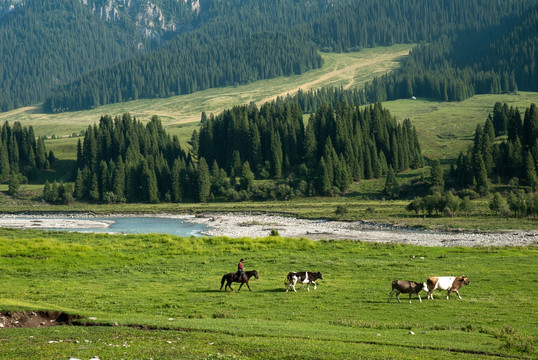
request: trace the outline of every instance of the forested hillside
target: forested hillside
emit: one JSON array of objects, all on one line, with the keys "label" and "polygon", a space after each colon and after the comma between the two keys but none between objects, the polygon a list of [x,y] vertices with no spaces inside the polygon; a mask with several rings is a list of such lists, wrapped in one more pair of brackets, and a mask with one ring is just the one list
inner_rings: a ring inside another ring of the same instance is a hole
[{"label": "forested hillside", "polygon": [[375,99],[381,101],[409,97],[413,95],[444,101],[460,101],[476,94],[492,93],[496,94],[518,90],[531,91],[538,91],[538,74],[536,68],[538,57],[538,5],[520,17],[511,16],[504,19],[498,24],[467,32],[458,32],[451,35],[444,35],[431,44],[420,45],[412,51],[402,71],[390,74],[376,80],[365,89],[367,100]]},{"label": "forested hillside", "polygon": [[[143,98],[163,97],[184,94],[215,87],[243,84],[258,80],[293,74],[300,74],[308,70],[322,66],[322,60],[313,44],[306,44],[285,34],[277,33],[263,33],[237,39],[221,37],[216,41],[210,38],[185,36],[178,39],[163,49],[138,58],[126,61],[114,67],[97,71],[83,77],[47,99],[43,108],[49,112],[59,112],[67,110],[91,108],[101,105]],[[206,43],[213,44],[207,47]]]},{"label": "forested hillside", "polygon": [[43,101],[45,95],[53,87],[73,80],[81,74],[96,68],[109,66],[135,54],[139,45],[144,43],[142,37],[135,36],[135,31],[124,24],[108,23],[91,14],[90,10],[81,4],[79,0],[29,0],[1,16],[0,23],[0,81],[0,110],[4,111],[25,105]]},{"label": "forested hillside", "polygon": [[[438,92],[448,100],[460,99],[462,76],[468,74],[451,63],[447,70],[439,71],[436,61],[438,54],[457,57],[461,50],[482,49],[501,39],[508,44],[523,31],[514,30],[513,36],[507,32],[535,2],[530,0],[505,1],[497,0],[449,1],[403,0],[340,0],[308,2],[291,0],[255,1],[206,0],[183,2],[158,1],[148,11],[149,17],[134,21],[127,16],[136,11],[137,1],[124,5],[120,2],[87,1],[71,0],[66,1],[50,0],[44,5],[35,0],[31,0],[3,16],[2,28],[14,38],[5,43],[9,50],[1,51],[9,60],[0,62],[6,82],[0,105],[4,110],[47,99],[45,109],[50,112],[88,108],[131,99],[160,97],[186,93],[210,87],[238,84],[281,75],[297,74],[319,65],[319,56],[315,51],[347,51],[373,46],[407,42],[425,42],[431,44],[415,51],[403,77],[378,80],[367,89],[365,100],[371,102],[437,89],[418,81],[418,71],[429,82],[440,83]],[[176,38],[154,52],[134,56],[141,40],[132,38],[132,34],[140,34],[140,26],[145,26],[147,36],[155,33],[147,25],[152,23],[153,29],[175,29]],[[501,86],[488,86],[488,91],[501,91],[508,78],[508,89],[516,84],[521,88],[518,74],[513,75],[509,64],[490,71],[488,63],[473,71],[488,84],[499,77]],[[17,47],[26,32],[22,25],[22,19],[32,19],[32,32],[49,41],[33,42]],[[435,55],[428,69],[416,67],[417,59],[428,59],[431,54]],[[476,35],[479,46],[470,43],[460,35],[469,31]],[[492,51],[493,56],[489,61],[504,64],[505,60]],[[172,19],[182,18],[185,22],[167,22],[161,13]],[[237,57],[238,52],[251,51],[247,56]],[[256,41],[261,43],[258,48],[250,50]],[[453,46],[460,42],[468,44],[459,48]],[[463,96],[473,93],[465,87]],[[525,45],[533,44],[534,40],[530,37]],[[40,56],[32,57],[34,47]],[[23,82],[15,81],[15,72]]]}]

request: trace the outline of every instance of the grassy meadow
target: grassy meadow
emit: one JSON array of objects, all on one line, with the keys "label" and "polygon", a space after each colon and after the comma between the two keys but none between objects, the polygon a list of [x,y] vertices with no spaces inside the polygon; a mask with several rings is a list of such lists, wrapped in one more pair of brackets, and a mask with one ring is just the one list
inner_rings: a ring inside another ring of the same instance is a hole
[{"label": "grassy meadow", "polygon": [[538,104],[538,93],[524,92],[501,94],[477,95],[460,102],[439,102],[420,98],[416,100],[406,99],[382,103],[399,121],[409,117],[417,130],[424,156],[431,159],[456,159],[461,151],[466,151],[468,146],[472,144],[477,123],[483,126],[489,114],[493,112],[493,107],[496,102],[506,103],[510,106],[517,107],[523,115],[526,108],[533,103]]},{"label": "grassy meadow", "polygon": [[[0,280],[2,284],[0,309],[14,311],[58,310],[83,317],[71,326],[26,329],[18,328],[0,330],[0,359],[85,358],[116,359],[213,358],[236,359],[411,358],[508,358],[529,359],[537,357],[538,317],[535,310],[538,305],[536,248],[428,248],[392,244],[386,245],[346,241],[317,241],[272,237],[259,239],[199,238],[182,238],[166,235],[107,235],[11,230],[0,230]],[[401,296],[401,304],[394,298],[387,304],[391,281],[397,279],[424,281],[428,275],[466,274],[472,282],[460,291],[463,301],[452,295],[448,302],[443,293],[435,292],[436,299],[419,302],[415,295],[409,305],[407,294]],[[235,270],[238,259],[244,257],[247,270],[257,269],[261,278],[251,281],[252,293],[244,287],[240,292],[219,291],[221,275]],[[284,278],[288,271],[321,271],[324,277],[316,290],[285,293]]]}]

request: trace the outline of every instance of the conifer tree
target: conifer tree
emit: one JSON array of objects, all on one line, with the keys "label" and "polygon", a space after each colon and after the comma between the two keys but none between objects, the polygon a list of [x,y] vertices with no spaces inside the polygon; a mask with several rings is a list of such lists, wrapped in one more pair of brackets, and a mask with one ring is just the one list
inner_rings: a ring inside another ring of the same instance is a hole
[{"label": "conifer tree", "polygon": [[175,159],[173,165],[171,172],[171,179],[172,177],[171,186],[171,198],[173,202],[179,202],[182,200],[181,181],[181,172],[184,167],[181,162],[182,161],[178,158]]},{"label": "conifer tree", "polygon": [[487,194],[489,190],[487,174],[486,166],[480,153],[478,153],[475,162],[476,160],[475,168],[477,171],[475,172],[476,190],[479,194],[483,195]]},{"label": "conifer tree", "polygon": [[383,192],[386,195],[391,198],[395,198],[398,196],[399,190],[399,185],[393,169],[392,170],[392,166],[389,166],[385,184]]},{"label": "conifer tree", "polygon": [[147,160],[143,160],[140,165],[141,169],[141,189],[143,193],[143,201],[151,203],[157,203],[159,202],[157,181],[154,169],[153,171],[150,167]]},{"label": "conifer tree", "polygon": [[18,174],[12,171],[8,185],[8,194],[12,196],[16,196],[17,195],[20,188],[21,183],[20,182],[20,178]]},{"label": "conifer tree", "polygon": [[241,173],[240,184],[240,188],[243,190],[249,191],[251,190],[254,183],[254,175],[251,170],[248,161],[243,164]]},{"label": "conifer tree", "polygon": [[439,159],[437,159],[433,161],[430,171],[431,173],[431,185],[441,191],[444,189],[443,169],[442,168]]},{"label": "conifer tree", "polygon": [[206,160],[202,156],[199,160],[197,172],[198,186],[198,190],[197,199],[201,202],[205,202],[209,199],[211,186],[211,178]]},{"label": "conifer tree", "polygon": [[77,174],[75,179],[74,190],[74,195],[76,199],[83,199],[84,197],[84,181],[81,170],[77,168]]},{"label": "conifer tree", "polygon": [[525,175],[525,179],[529,187],[530,187],[534,190],[537,189],[538,185],[538,178],[535,167],[535,162],[533,157],[530,152],[531,151],[527,151],[526,158]]},{"label": "conifer tree", "polygon": [[331,193],[332,189],[332,184],[329,177],[329,172],[327,168],[327,165],[324,159],[324,157],[321,157],[320,162],[318,168],[318,178],[319,178],[318,182],[319,190],[322,195],[328,195]]},{"label": "conifer tree", "polygon": [[98,201],[100,197],[98,181],[96,173],[91,174],[91,181],[89,189],[89,196],[90,200],[94,201]]}]

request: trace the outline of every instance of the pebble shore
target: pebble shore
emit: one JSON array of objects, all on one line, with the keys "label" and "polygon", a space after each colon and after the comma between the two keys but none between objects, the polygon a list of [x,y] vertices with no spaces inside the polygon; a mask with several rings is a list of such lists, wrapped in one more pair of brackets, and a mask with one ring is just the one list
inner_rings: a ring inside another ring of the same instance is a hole
[{"label": "pebble shore", "polygon": [[[402,228],[389,225],[368,223],[359,221],[353,222],[299,219],[284,216],[272,215],[225,213],[207,213],[199,215],[171,215],[167,214],[151,215],[153,217],[166,217],[182,219],[188,222],[206,225],[209,229],[201,233],[208,236],[247,237],[256,238],[269,236],[272,230],[276,230],[281,237],[297,238],[304,237],[314,240],[329,239],[333,240],[346,239],[385,243],[397,243],[436,247],[521,246],[538,245],[538,230],[530,231],[516,230],[497,232],[441,231]],[[0,227],[21,228],[77,229],[100,230],[106,230],[113,221],[101,220],[92,220],[90,216],[84,219],[59,219],[51,217],[36,217],[22,218],[15,216],[2,216],[0,220]]]},{"label": "pebble shore", "polygon": [[448,232],[400,228],[388,225],[359,222],[352,222],[298,219],[289,217],[268,215],[256,215],[229,213],[220,213],[189,217],[187,221],[203,224],[211,228],[203,233],[210,236],[247,237],[268,237],[272,229],[277,230],[281,237],[306,237],[314,240],[327,239],[346,239],[386,243],[400,243],[424,246],[443,247],[461,246],[465,247],[488,246],[519,246],[538,245],[538,231],[522,231],[518,230],[501,232],[464,232],[452,231]]}]

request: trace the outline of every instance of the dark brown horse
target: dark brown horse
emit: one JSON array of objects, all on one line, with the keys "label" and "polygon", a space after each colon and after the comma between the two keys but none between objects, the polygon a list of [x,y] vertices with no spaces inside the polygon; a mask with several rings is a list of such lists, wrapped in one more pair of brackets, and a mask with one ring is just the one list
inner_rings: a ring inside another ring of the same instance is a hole
[{"label": "dark brown horse", "polygon": [[234,282],[241,283],[238,290],[239,291],[243,285],[244,284],[246,284],[249,290],[250,291],[251,291],[250,287],[248,283],[251,277],[254,276],[256,280],[257,279],[259,278],[256,270],[251,270],[253,271],[246,271],[243,275],[243,277],[239,277],[237,274],[233,272],[226,274],[222,277],[220,291],[224,285],[225,280],[226,282],[225,290],[226,292],[228,287],[233,291],[234,291],[231,285]]}]

